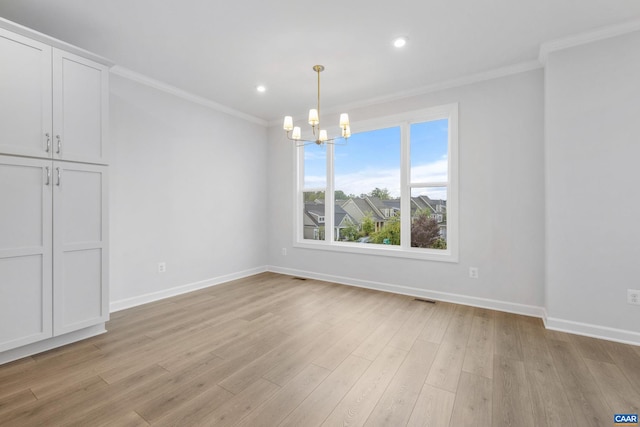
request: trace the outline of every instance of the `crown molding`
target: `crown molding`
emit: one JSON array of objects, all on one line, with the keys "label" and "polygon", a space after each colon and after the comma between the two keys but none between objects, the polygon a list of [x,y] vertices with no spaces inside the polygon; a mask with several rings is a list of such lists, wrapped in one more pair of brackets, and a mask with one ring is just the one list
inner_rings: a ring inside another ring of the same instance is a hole
[{"label": "crown molding", "polygon": [[[326,108],[323,110],[325,114],[335,114],[349,110],[354,110],[373,106],[426,94],[463,86],[481,82],[539,69],[543,67],[537,60],[533,60],[490,70],[485,72],[468,75],[455,79],[447,80],[433,84],[399,92],[389,95],[372,98],[365,100],[342,105],[334,108]],[[273,126],[281,124],[280,118],[269,121],[269,126]],[[299,117],[294,117],[294,121],[302,120],[306,118],[301,116]]]},{"label": "crown molding", "polygon": [[540,47],[538,60],[542,65],[546,65],[547,60],[550,53],[581,45],[590,43],[605,39],[623,35],[637,31],[640,31],[640,20],[636,20],[620,24],[601,28],[596,30],[575,35],[543,43]]},{"label": "crown molding", "polygon": [[111,68],[115,63],[109,59],[103,57],[94,53],[44,34],[9,20],[0,17],[0,28],[1,28],[48,45],[77,55],[101,64]]},{"label": "crown molding", "polygon": [[227,114],[259,125],[264,126],[269,126],[267,121],[223,105],[200,96],[196,95],[160,81],[151,78],[126,68],[119,66],[114,66],[109,70],[113,74],[153,88],[175,96],[213,110]]}]

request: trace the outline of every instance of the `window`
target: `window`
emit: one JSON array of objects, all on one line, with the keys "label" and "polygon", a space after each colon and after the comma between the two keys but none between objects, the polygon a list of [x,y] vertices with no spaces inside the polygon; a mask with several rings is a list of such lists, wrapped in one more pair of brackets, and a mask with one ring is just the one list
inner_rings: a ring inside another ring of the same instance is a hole
[{"label": "window", "polygon": [[[360,123],[352,122],[352,136],[346,145],[310,145],[297,149],[298,184],[296,193],[297,245],[330,250],[448,261],[457,261],[457,172],[457,103],[444,106],[416,111]],[[333,231],[325,234],[325,229]]]}]

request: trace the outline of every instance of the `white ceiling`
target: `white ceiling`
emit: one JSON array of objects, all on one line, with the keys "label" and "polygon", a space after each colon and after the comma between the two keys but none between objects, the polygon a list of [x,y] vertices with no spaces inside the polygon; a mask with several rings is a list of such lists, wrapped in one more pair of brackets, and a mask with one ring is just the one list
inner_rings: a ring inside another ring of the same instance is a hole
[{"label": "white ceiling", "polygon": [[[238,0],[234,1],[176,0],[0,0],[0,16],[108,58],[118,65],[260,119],[275,120],[286,114],[302,117],[315,103],[316,77],[311,67],[317,63],[325,65],[326,70],[322,75],[322,107],[331,110],[340,105],[354,105],[483,72],[536,60],[541,43],[640,19],[640,0],[403,0]],[[392,40],[397,35],[408,35],[410,43],[402,50],[393,49]],[[260,94],[255,91],[257,84],[265,84],[267,92]]]}]

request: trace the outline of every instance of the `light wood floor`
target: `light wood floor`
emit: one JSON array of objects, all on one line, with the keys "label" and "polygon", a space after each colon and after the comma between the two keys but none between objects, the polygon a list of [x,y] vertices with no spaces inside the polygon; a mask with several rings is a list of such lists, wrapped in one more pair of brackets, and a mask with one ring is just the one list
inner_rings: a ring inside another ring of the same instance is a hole
[{"label": "light wood floor", "polygon": [[245,426],[438,426],[610,426],[614,413],[640,413],[640,348],[545,330],[539,319],[445,303],[429,304],[408,297],[267,273],[113,314],[105,335],[0,366],[0,426],[36,426],[236,425]]}]

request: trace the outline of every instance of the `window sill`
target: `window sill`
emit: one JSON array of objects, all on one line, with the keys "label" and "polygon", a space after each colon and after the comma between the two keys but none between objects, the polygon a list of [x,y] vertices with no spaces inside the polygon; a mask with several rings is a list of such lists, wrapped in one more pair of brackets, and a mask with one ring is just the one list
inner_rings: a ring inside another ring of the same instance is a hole
[{"label": "window sill", "polygon": [[391,257],[453,263],[457,263],[459,258],[451,250],[423,249],[413,248],[409,249],[396,246],[372,244],[368,243],[352,243],[338,242],[328,243],[323,241],[307,240],[295,242],[293,246],[298,248],[330,251],[335,252],[359,254],[387,257]]}]

